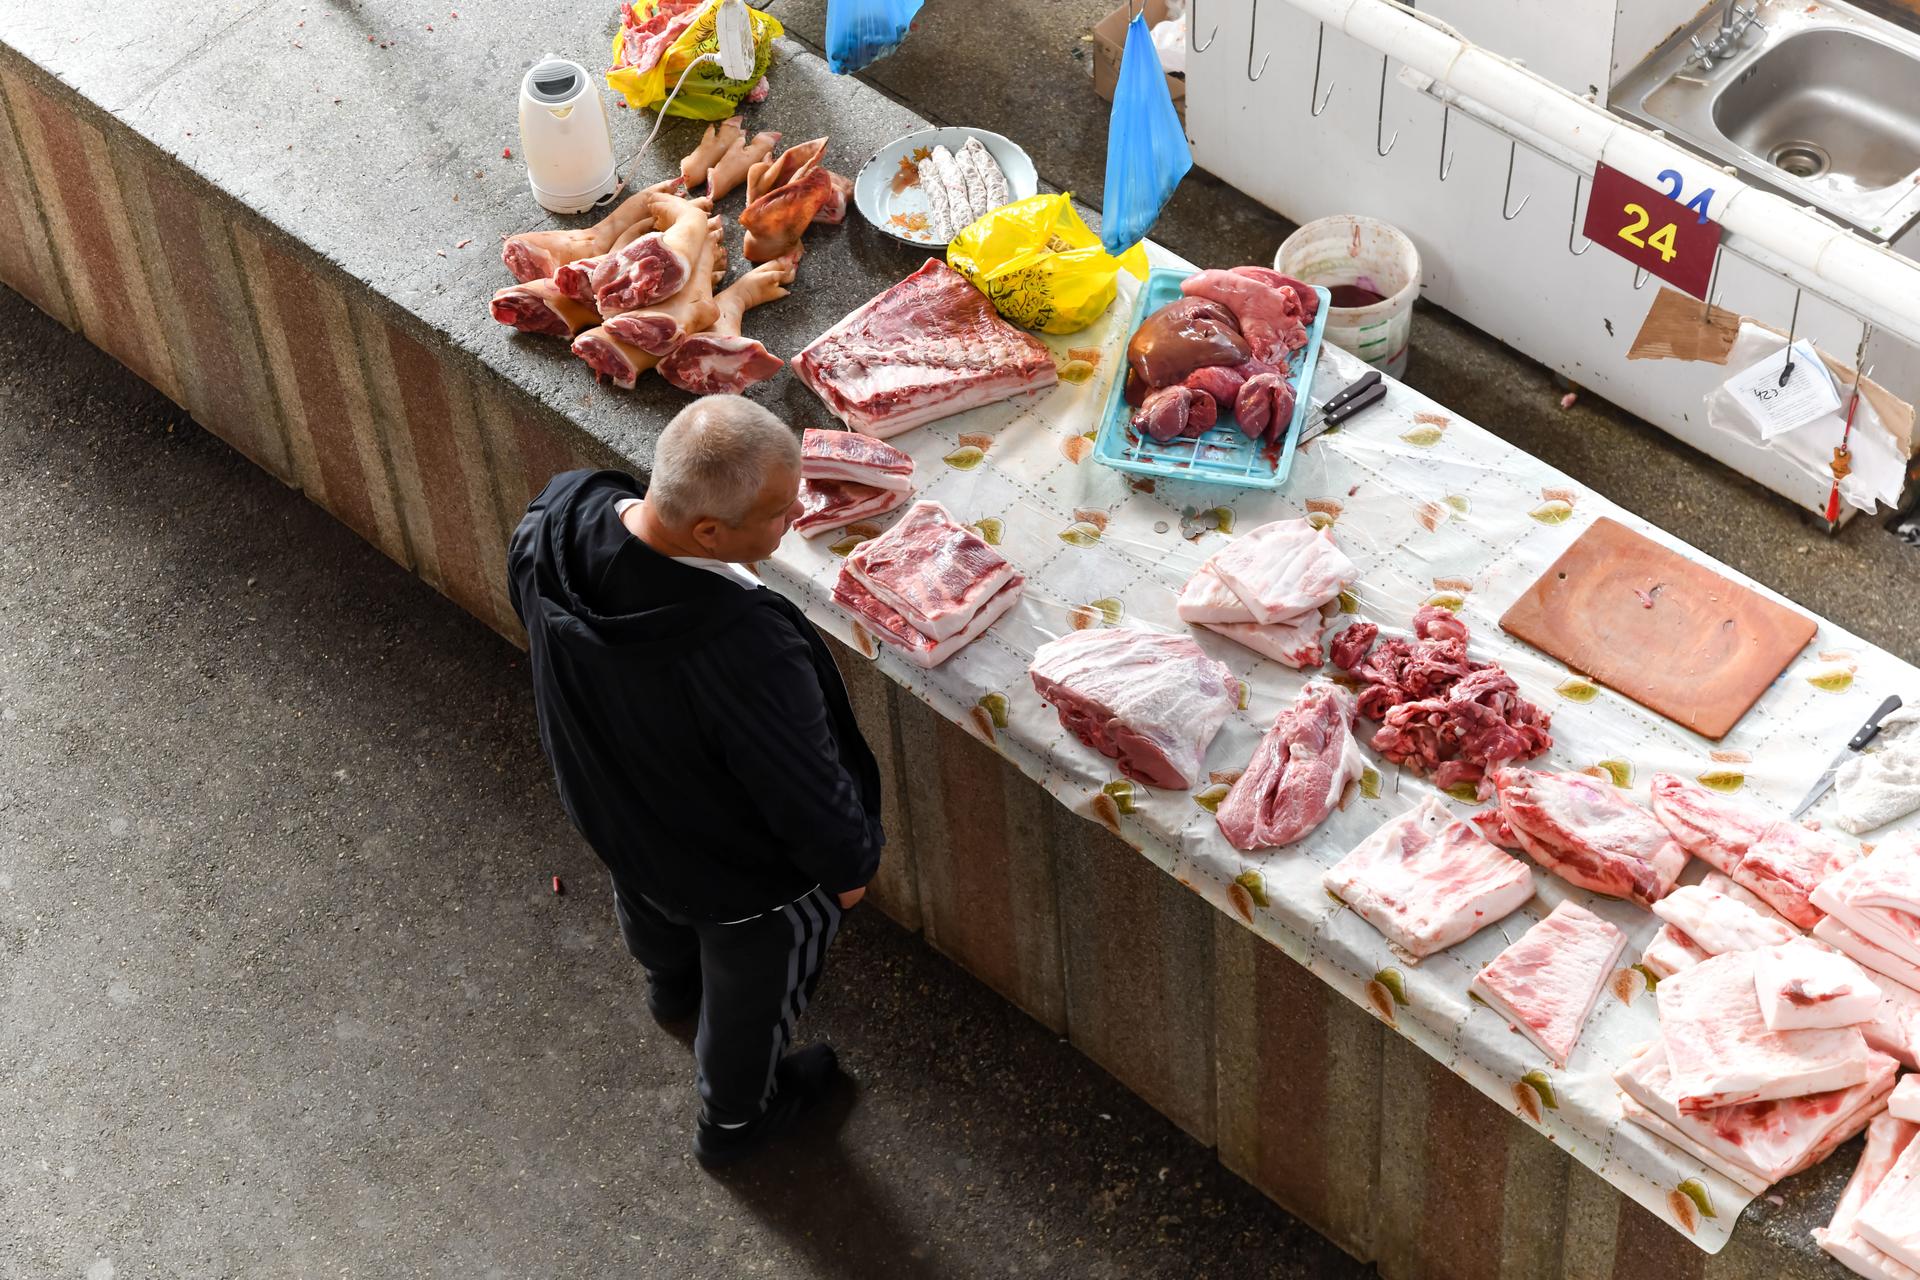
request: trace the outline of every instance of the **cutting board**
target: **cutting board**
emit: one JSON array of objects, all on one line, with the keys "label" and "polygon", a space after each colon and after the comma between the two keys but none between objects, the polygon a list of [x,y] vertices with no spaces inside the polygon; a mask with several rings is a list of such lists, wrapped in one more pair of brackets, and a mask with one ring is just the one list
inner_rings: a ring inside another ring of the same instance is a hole
[{"label": "cutting board", "polygon": [[1721,739],[1815,635],[1814,620],[1713,572],[1607,518],[1600,518],[1517,600],[1500,621],[1503,630],[1659,714],[1712,740]]}]

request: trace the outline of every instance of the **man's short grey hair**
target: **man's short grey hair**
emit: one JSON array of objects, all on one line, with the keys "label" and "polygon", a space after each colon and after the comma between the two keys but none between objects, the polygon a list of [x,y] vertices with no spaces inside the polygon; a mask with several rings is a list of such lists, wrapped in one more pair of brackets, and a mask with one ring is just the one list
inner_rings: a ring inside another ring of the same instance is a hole
[{"label": "man's short grey hair", "polygon": [[799,469],[801,458],[800,443],[791,429],[763,406],[736,395],[709,395],[693,402],[671,420],[656,445],[647,501],[669,522],[680,526],[708,516],[735,528],[745,521],[767,477],[779,468]]}]

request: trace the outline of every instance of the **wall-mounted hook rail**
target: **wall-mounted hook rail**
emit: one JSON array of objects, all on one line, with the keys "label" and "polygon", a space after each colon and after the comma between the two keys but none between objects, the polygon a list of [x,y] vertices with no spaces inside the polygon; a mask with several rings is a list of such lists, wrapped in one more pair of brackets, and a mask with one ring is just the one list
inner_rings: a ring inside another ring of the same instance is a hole
[{"label": "wall-mounted hook rail", "polygon": [[1383,147],[1380,141],[1380,137],[1384,124],[1384,101],[1389,65],[1389,57],[1383,53],[1376,123],[1376,154],[1383,158],[1390,153],[1397,141],[1399,132],[1397,128],[1392,138],[1387,141]]},{"label": "wall-mounted hook rail", "polygon": [[[1271,56],[1270,51],[1262,60],[1257,73],[1252,65],[1256,45],[1258,0],[1253,0],[1250,16],[1247,77],[1250,82],[1257,82],[1263,75]],[[1322,24],[1322,39],[1324,35],[1324,24]],[[1316,62],[1316,88],[1318,66]]]},{"label": "wall-mounted hook rail", "polygon": [[[1323,114],[1330,100],[1334,85],[1329,82],[1325,96],[1320,95],[1320,83],[1324,45],[1325,23],[1320,22],[1316,42],[1316,57],[1313,81],[1310,91],[1310,114],[1316,118]],[[1249,65],[1251,65],[1252,48],[1250,35]],[[1258,0],[1254,0],[1256,11]]]},{"label": "wall-mounted hook rail", "polygon": [[1190,50],[1195,53],[1203,53],[1212,45],[1218,34],[1217,24],[1212,28],[1204,44],[1194,41],[1194,35],[1197,31],[1197,8],[1198,0],[1191,0],[1188,13],[1188,33]]},{"label": "wall-mounted hook rail", "polygon": [[1511,221],[1518,217],[1530,201],[1530,194],[1523,199],[1520,205],[1509,212],[1507,206],[1510,197],[1512,180],[1517,149],[1517,142],[1510,142],[1509,167],[1504,192],[1503,190],[1502,216],[1504,220]]},{"label": "wall-mounted hook rail", "polygon": [[1593,242],[1589,239],[1585,247],[1577,250],[1573,248],[1575,236],[1580,224],[1580,192],[1584,175],[1576,171],[1576,180],[1568,236],[1568,251],[1574,256],[1581,256],[1593,247]]}]

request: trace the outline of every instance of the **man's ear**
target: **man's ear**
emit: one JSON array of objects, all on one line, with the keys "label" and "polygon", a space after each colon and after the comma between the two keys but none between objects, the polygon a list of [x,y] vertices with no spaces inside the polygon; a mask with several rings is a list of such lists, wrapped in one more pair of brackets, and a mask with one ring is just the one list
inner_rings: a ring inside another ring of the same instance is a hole
[{"label": "man's ear", "polygon": [[715,549],[721,525],[720,521],[711,517],[700,517],[691,524],[688,531],[693,540],[704,550],[710,552]]}]

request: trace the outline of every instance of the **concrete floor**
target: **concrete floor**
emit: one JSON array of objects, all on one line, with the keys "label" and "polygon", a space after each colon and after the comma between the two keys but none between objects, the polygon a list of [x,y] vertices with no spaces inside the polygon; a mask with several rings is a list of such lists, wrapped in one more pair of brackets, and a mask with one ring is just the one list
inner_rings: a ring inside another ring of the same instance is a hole
[{"label": "concrete floor", "polygon": [[189,421],[135,376],[0,289],[0,1278],[338,1277],[1173,1275],[1334,1277],[1365,1274],[1073,1050],[874,912],[852,914],[802,1036],[834,1040],[860,1087],[795,1146],[740,1176],[708,1177],[686,1151],[693,1104],[688,1051],[648,1019],[594,859],[564,822],[540,758],[520,653]]}]

